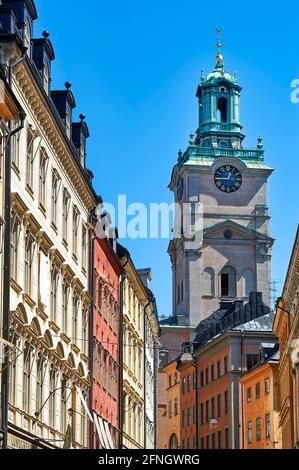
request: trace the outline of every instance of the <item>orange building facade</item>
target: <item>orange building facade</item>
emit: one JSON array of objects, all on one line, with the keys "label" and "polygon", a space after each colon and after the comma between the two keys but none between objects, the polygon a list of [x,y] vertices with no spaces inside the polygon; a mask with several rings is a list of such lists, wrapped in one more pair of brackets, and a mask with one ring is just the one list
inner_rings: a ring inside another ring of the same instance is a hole
[{"label": "orange building facade", "polygon": [[185,352],[177,359],[177,369],[180,373],[181,387],[180,401],[181,415],[181,445],[183,449],[194,449],[198,448],[197,433],[198,427],[196,395],[197,385],[197,379],[196,364],[191,353],[189,352]]},{"label": "orange building facade", "polygon": [[181,419],[180,396],[180,388],[181,386],[180,373],[177,369],[177,360],[175,359],[160,369],[159,373],[158,388],[159,403],[158,406],[158,418],[157,447],[160,449],[176,449],[181,448]]},{"label": "orange building facade", "polygon": [[280,400],[280,396],[279,373],[278,369],[279,365],[279,353],[276,351],[267,361],[258,365],[241,377],[240,382],[240,408],[242,417],[240,430],[241,434],[240,438],[241,448],[248,449],[278,449],[282,447],[281,436],[281,428],[279,424]]}]

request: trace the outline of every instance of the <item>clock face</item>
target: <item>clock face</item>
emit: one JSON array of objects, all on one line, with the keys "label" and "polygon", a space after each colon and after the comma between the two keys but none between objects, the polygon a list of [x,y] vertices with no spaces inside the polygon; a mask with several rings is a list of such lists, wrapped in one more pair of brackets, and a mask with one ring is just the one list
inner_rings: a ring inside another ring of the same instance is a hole
[{"label": "clock face", "polygon": [[238,190],[241,186],[242,182],[242,175],[238,169],[231,165],[223,165],[216,170],[214,178],[216,186],[220,191],[228,193],[234,192]]},{"label": "clock face", "polygon": [[184,182],[182,177],[181,176],[178,180],[177,187],[177,196],[178,200],[181,200],[183,196],[184,186]]}]

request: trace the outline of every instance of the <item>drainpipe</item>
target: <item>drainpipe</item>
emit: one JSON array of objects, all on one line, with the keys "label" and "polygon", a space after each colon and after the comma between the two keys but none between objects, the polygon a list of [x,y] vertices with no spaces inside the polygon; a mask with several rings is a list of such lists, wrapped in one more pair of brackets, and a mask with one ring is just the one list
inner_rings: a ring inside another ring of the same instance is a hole
[{"label": "drainpipe", "polygon": [[195,360],[196,381],[196,395],[195,399],[196,405],[196,448],[199,449],[199,387],[197,363],[196,359]]},{"label": "drainpipe", "polygon": [[[10,253],[11,219],[11,166],[12,156],[11,137],[21,131],[24,127],[24,123],[26,116],[25,111],[20,111],[19,116],[21,123],[16,129],[11,130],[11,122],[7,123],[10,131],[6,144],[5,155],[5,167],[4,172],[5,196],[4,219],[5,219],[3,261],[4,261],[3,274],[3,298],[3,312],[2,316],[3,326],[3,331],[2,333],[3,339],[9,341],[10,290],[10,280],[11,276],[10,265]],[[2,368],[1,395],[1,426],[3,433],[3,448],[7,449],[8,417],[9,395],[9,373],[10,365],[8,356],[6,354]],[[23,54],[18,60],[9,66],[8,73],[8,83],[11,89],[12,81],[12,71],[14,67],[24,61],[26,56],[27,48],[22,50]]]},{"label": "drainpipe", "polygon": [[[242,418],[242,449],[244,449],[245,443],[244,424],[244,386],[242,383],[241,394]],[[241,336],[240,346],[241,350],[241,377],[243,373],[243,341],[245,336],[244,331]]]},{"label": "drainpipe", "polygon": [[144,388],[144,444],[144,449],[146,449],[146,435],[147,437],[146,428],[146,424],[147,420],[146,409],[147,402],[146,397],[146,346],[147,342],[146,325],[146,309],[150,306],[150,302],[149,302],[145,305],[144,310],[143,326],[144,334],[143,332],[144,340],[144,349],[143,347],[144,355],[144,368],[143,372]]}]

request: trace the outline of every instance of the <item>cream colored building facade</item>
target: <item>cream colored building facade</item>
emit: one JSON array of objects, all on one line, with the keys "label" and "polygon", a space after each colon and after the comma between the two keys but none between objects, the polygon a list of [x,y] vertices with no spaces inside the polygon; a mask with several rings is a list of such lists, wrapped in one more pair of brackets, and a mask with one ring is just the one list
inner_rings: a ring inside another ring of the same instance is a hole
[{"label": "cream colored building facade", "polygon": [[122,285],[123,293],[122,312],[123,322],[123,407],[122,411],[123,419],[123,447],[133,449],[144,448],[144,324],[143,320],[144,310],[147,300],[145,288],[131,259],[129,252],[120,245],[118,245],[118,254],[125,273]]},{"label": "cream colored building facade", "polygon": [[[86,396],[89,388],[88,369],[88,324],[90,303],[88,273],[90,228],[89,217],[97,202],[85,165],[85,149],[77,149],[71,140],[72,124],[72,107],[67,106],[65,121],[58,113],[50,91],[50,62],[43,63],[38,76],[36,60],[33,64],[33,47],[38,47],[32,38],[32,24],[36,16],[35,3],[24,1],[24,20],[23,40],[28,49],[23,61],[13,68],[12,89],[27,115],[24,129],[13,138],[12,148],[11,235],[11,284],[10,317],[11,329],[10,340],[17,349],[11,362],[10,373],[9,426],[8,445],[18,439],[32,447],[42,445],[46,447],[62,447],[69,423],[72,429],[71,444],[74,448],[87,447],[87,418],[76,387]],[[3,48],[7,66],[20,56],[17,46],[13,48],[4,44]],[[46,32],[40,46],[51,55],[52,47]],[[69,86],[63,91],[67,104],[75,102]],[[12,20],[17,12],[11,11]]]}]

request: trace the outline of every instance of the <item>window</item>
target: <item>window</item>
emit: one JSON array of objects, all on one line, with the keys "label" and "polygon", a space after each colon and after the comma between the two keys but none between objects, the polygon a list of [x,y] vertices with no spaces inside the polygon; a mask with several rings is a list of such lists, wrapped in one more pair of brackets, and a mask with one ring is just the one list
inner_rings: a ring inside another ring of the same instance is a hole
[{"label": "window", "polygon": [[213,363],[211,366],[211,381],[214,381],[215,379],[215,366]]},{"label": "window", "polygon": [[52,175],[52,221],[56,227],[57,224],[57,220],[58,204],[59,186],[60,178],[56,170],[54,168]]},{"label": "window", "polygon": [[217,378],[220,378],[221,376],[221,361],[217,361]]},{"label": "window", "polygon": [[204,447],[204,437],[201,437],[200,448],[203,449],[204,449],[205,445]]},{"label": "window", "polygon": [[171,387],[172,385],[172,377],[171,373],[168,377],[168,386]]},{"label": "window", "polygon": [[61,389],[60,394],[61,392],[60,407],[60,411],[61,427],[61,431],[64,435],[65,434],[67,426],[67,417],[66,413],[67,403],[67,379],[63,377],[61,383]]},{"label": "window", "polygon": [[260,397],[260,383],[256,383],[256,399],[259,399]]},{"label": "window", "polygon": [[206,439],[206,449],[209,449],[210,447],[210,438],[207,434]]},{"label": "window", "polygon": [[204,269],[203,274],[203,296],[215,297],[215,280],[214,269],[208,267]]},{"label": "window", "polygon": [[268,378],[266,378],[264,382],[264,386],[265,394],[271,393],[270,392],[270,379]]},{"label": "window", "polygon": [[193,449],[197,449],[197,439],[195,435],[193,437]]},{"label": "window", "polygon": [[45,208],[46,204],[46,179],[48,163],[48,157],[44,149],[41,149],[40,155],[40,159],[39,180],[39,202],[42,207]]},{"label": "window", "polygon": [[186,381],[186,378],[184,377],[183,376],[181,385],[182,395],[186,394],[185,393],[186,386],[185,388]]},{"label": "window", "polygon": [[214,420],[215,416],[215,399],[214,396],[211,400],[211,418],[213,418]]},{"label": "window", "polygon": [[65,279],[63,285],[62,304],[63,324],[63,331],[66,335],[68,332],[68,306],[70,289],[70,285],[68,281],[66,280]]},{"label": "window", "polygon": [[178,400],[176,397],[174,400],[174,416],[177,416],[178,414]]},{"label": "window", "polygon": [[225,428],[225,449],[229,449],[229,429],[227,428]]},{"label": "window", "polygon": [[248,403],[251,402],[252,395],[251,392],[251,387],[247,388],[247,401]]},{"label": "window", "polygon": [[76,294],[73,299],[73,305],[72,332],[72,342],[76,344],[77,344],[78,334],[78,323],[79,303],[79,298]]},{"label": "window", "polygon": [[209,370],[207,367],[205,370],[205,380],[206,386],[209,382]]},{"label": "window", "polygon": [[178,375],[176,371],[174,374],[174,384],[177,384],[178,382]]},{"label": "window", "polygon": [[202,370],[200,373],[200,386],[203,387],[204,385],[204,374]]},{"label": "window", "polygon": [[87,266],[87,245],[88,247],[87,238],[87,230],[85,226],[83,224],[82,229],[82,267],[86,272]]},{"label": "window", "polygon": [[206,407],[206,423],[209,423],[209,401],[206,401],[205,405]]},{"label": "window", "polygon": [[54,323],[56,323],[57,319],[57,304],[58,286],[59,272],[56,266],[54,265],[52,266],[51,279],[51,289],[50,296],[51,314],[51,318]]},{"label": "window", "polygon": [[201,403],[200,406],[200,424],[203,425],[204,423],[204,403]]},{"label": "window", "polygon": [[168,408],[168,415],[171,419],[172,415],[172,401],[169,401]]},{"label": "window", "polygon": [[252,423],[253,422],[249,421],[247,427],[247,440],[248,444],[251,444],[252,442]]},{"label": "window", "polygon": [[187,410],[187,425],[189,426],[191,423],[191,410],[189,407]]},{"label": "window", "polygon": [[77,257],[78,245],[78,235],[79,221],[80,215],[77,207],[75,206],[74,205],[73,212],[73,253],[75,257]]},{"label": "window", "polygon": [[259,360],[259,354],[247,354],[247,370],[249,370],[253,368],[254,366],[258,364]]},{"label": "window", "polygon": [[25,347],[23,354],[24,355],[23,370],[23,409],[25,413],[30,414],[31,383],[30,379],[31,371],[31,357],[32,351],[31,346],[27,344]]},{"label": "window", "polygon": [[187,438],[187,449],[191,449],[191,439],[189,438]]},{"label": "window", "polygon": [[32,294],[32,282],[33,266],[34,252],[34,248],[35,240],[32,234],[29,232],[26,237],[25,244],[25,291],[31,298]]},{"label": "window", "polygon": [[35,135],[33,131],[31,126],[27,126],[27,143],[26,164],[26,183],[32,190],[33,186],[33,173],[34,151],[34,143]]},{"label": "window", "polygon": [[229,396],[228,391],[225,391],[224,396],[224,410],[225,414],[228,414],[229,408]]},{"label": "window", "polygon": [[226,355],[224,358],[224,374],[227,374],[228,372],[228,358]]},{"label": "window", "polygon": [[28,48],[27,49],[27,54],[30,58],[31,52],[31,28],[30,23],[28,17],[25,22],[24,31],[24,47]]},{"label": "window", "polygon": [[193,390],[196,390],[197,382],[197,373],[195,370],[193,373]]},{"label": "window", "polygon": [[68,105],[66,112],[66,116],[65,120],[66,126],[66,133],[69,139],[71,135],[71,110]]},{"label": "window", "polygon": [[55,426],[55,419],[56,409],[55,404],[56,388],[57,372],[56,368],[52,367],[50,371],[49,378],[49,423],[50,427],[54,428]]},{"label": "window", "polygon": [[191,377],[189,374],[187,377],[187,392],[189,393],[191,390]]},{"label": "window", "polygon": [[212,433],[212,449],[215,449],[216,447],[216,438],[215,433]]},{"label": "window", "polygon": [[270,422],[270,414],[266,414],[265,419],[265,424],[266,430],[265,428],[266,439],[269,439],[271,435]]},{"label": "window", "polygon": [[227,113],[228,115],[228,102],[227,98],[223,97],[221,97],[218,99],[217,106],[217,120],[223,123],[226,123],[228,118]]},{"label": "window", "polygon": [[49,66],[48,62],[46,62],[44,63],[43,72],[43,85],[44,89],[47,94],[49,93],[49,82],[50,78],[49,75]]},{"label": "window", "polygon": [[63,223],[63,238],[65,242],[68,242],[69,219],[70,196],[70,195],[66,188],[64,188],[63,193],[63,209],[62,213]]},{"label": "window", "polygon": [[256,440],[259,441],[261,440],[261,418],[256,418]]},{"label": "window", "polygon": [[184,409],[182,412],[182,427],[186,426],[185,425],[185,421],[186,413]]},{"label": "window", "polygon": [[195,404],[193,407],[193,424],[196,424],[197,413],[196,406]]},{"label": "window", "polygon": [[11,276],[16,282],[18,279],[18,249],[19,239],[21,227],[21,220],[19,216],[15,213],[13,213],[11,219],[11,224],[10,253],[10,266]]},{"label": "window", "polygon": [[41,355],[38,357],[37,364],[36,385],[36,412],[40,412],[41,409],[43,405],[43,391],[44,371],[44,361],[42,356]]},{"label": "window", "polygon": [[174,434],[173,434],[170,439],[170,449],[177,449],[178,447],[178,439],[176,435]]},{"label": "window", "polygon": [[[11,137],[12,159],[12,163],[18,168],[19,164],[19,151],[20,137],[21,133],[19,132],[18,132]],[[19,120],[15,120],[14,123],[13,127],[12,131],[13,130],[19,127],[20,123]]]},{"label": "window", "polygon": [[88,310],[86,309],[83,310],[82,327],[82,350],[83,354],[87,355],[88,351]]},{"label": "window", "polygon": [[221,449],[222,447],[222,435],[221,431],[218,431],[218,449]]},{"label": "window", "polygon": [[223,269],[220,274],[220,279],[221,297],[236,297],[236,274],[235,270],[231,267],[228,266],[224,268]]},{"label": "window", "polygon": [[218,394],[217,397],[217,417],[221,417],[221,394]]}]

